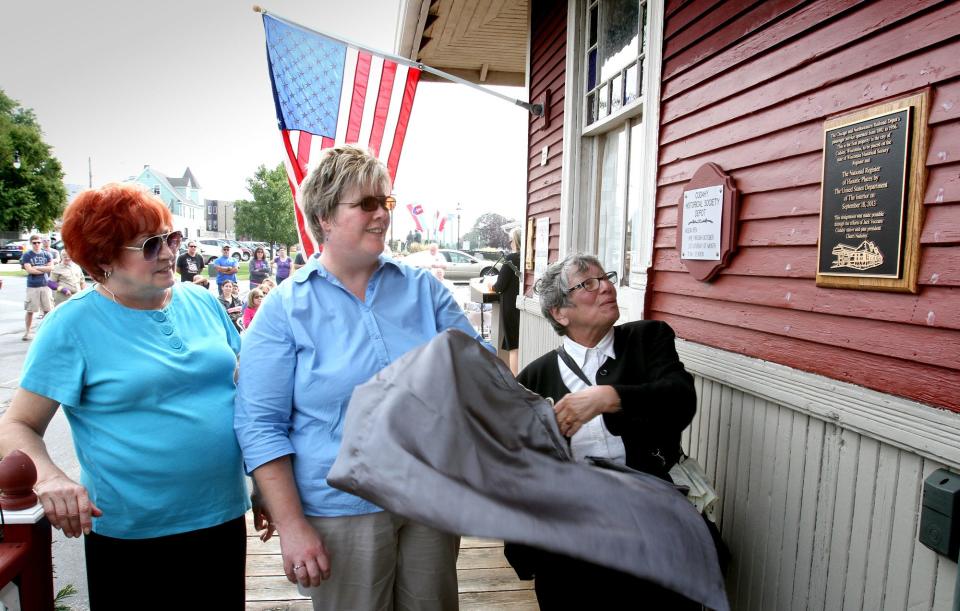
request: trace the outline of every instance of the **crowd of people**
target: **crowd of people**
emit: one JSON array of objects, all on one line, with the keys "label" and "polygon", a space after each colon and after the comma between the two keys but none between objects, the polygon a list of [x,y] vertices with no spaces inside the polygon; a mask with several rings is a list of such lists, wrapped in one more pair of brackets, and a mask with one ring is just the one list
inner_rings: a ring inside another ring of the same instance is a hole
[{"label": "crowd of people", "polygon": [[[23,262],[28,274],[27,340],[33,312],[51,312],[50,290],[70,300],[47,316],[27,354],[19,389],[0,423],[0,454],[20,447],[35,461],[38,477],[36,488],[48,520],[68,536],[84,536],[91,609],[121,608],[148,574],[152,581],[178,586],[152,590],[150,597],[175,605],[187,590],[195,607],[243,608],[246,541],[243,515],[253,505],[254,523],[264,541],[279,532],[283,571],[319,609],[456,609],[459,537],[397,515],[329,485],[325,479],[340,449],[346,410],[353,390],[409,351],[446,330],[457,329],[494,351],[468,322],[457,301],[430,270],[408,267],[383,254],[394,201],[387,167],[363,148],[339,146],[326,150],[299,190],[307,225],[323,252],[306,260],[281,248],[271,262],[261,248],[253,252],[246,306],[238,298],[237,263],[227,248],[213,263],[219,298],[212,295],[194,242],[178,257],[182,237],[164,203],[133,185],[111,185],[83,192],[66,209],[62,231],[70,256],[62,252],[58,265],[37,236]],[[563,351],[547,353],[518,374],[523,385],[556,401],[556,420],[578,459],[596,455],[664,478],[678,455],[680,432],[694,415],[693,381],[676,356],[671,328],[660,322],[617,326],[616,273],[606,273],[596,257],[574,256],[552,265],[538,284],[543,312],[563,339]],[[537,594],[545,608],[561,608],[567,587],[585,564],[568,558],[525,554],[522,569],[537,579]],[[56,410],[62,406],[70,423],[82,471],[80,482],[70,479],[51,459],[41,438]],[[494,286],[510,302],[519,292],[519,234],[511,235],[514,252]],[[591,590],[635,584],[591,566]],[[515,330],[502,338],[515,373],[517,338]],[[73,260],[97,281],[87,291],[75,273]],[[254,493],[248,501],[245,475],[252,476]]]}]

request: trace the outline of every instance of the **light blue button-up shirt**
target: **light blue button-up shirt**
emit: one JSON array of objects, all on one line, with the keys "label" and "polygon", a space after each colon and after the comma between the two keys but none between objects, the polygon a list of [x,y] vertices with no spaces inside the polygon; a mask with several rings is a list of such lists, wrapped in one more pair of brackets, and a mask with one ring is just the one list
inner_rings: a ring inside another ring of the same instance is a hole
[{"label": "light blue button-up shirt", "polygon": [[288,281],[281,284],[268,295],[243,338],[235,418],[235,427],[248,473],[279,456],[291,455],[294,474],[305,515],[315,516],[358,515],[382,510],[378,506],[329,486],[325,479],[339,451],[346,411],[354,387],[362,383],[408,351],[423,344],[445,329],[454,328],[480,339],[447,289],[426,270],[410,268],[382,255],[378,267],[370,279],[364,301],[358,299],[314,257]]}]

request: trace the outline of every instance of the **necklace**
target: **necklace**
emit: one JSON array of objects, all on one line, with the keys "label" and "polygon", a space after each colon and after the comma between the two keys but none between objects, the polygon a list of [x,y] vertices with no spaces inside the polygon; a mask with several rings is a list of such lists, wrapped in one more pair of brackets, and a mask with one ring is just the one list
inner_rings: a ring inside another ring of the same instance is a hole
[{"label": "necklace", "polygon": [[[129,307],[122,303],[117,297],[115,293],[102,283],[98,283],[98,286],[108,293],[114,302],[119,305],[123,305],[125,307]],[[156,309],[162,309],[167,306],[172,296],[172,289],[165,289],[164,298],[159,308]],[[133,308],[137,310],[141,308]]]}]

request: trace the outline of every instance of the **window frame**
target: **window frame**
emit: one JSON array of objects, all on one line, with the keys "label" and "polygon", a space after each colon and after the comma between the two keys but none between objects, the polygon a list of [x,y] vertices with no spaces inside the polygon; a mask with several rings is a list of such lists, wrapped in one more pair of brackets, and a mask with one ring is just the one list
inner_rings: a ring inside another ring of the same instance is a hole
[{"label": "window frame", "polygon": [[[633,124],[637,116],[642,119],[643,151],[638,170],[637,207],[631,209],[629,200],[624,208],[623,239],[624,266],[627,250],[631,251],[631,270],[621,281],[618,298],[624,317],[630,321],[644,318],[649,269],[652,267],[653,251],[660,110],[658,103],[647,104],[647,100],[660,100],[664,16],[662,2],[645,1],[647,22],[642,55],[645,61],[645,72],[640,76],[642,96],[615,112],[586,126],[586,65],[588,10],[594,0],[568,0],[568,48],[575,50],[567,58],[566,90],[578,94],[565,96],[565,116],[569,117],[565,125],[564,141],[571,143],[569,157],[564,164],[561,197],[560,258],[576,251],[598,253],[600,201],[599,197],[602,148],[601,140],[607,132]],[[633,217],[637,218],[632,229],[637,232],[637,250],[626,243],[626,223]],[[628,143],[628,162],[633,151]],[[634,189],[628,185],[626,190],[628,194]]]}]

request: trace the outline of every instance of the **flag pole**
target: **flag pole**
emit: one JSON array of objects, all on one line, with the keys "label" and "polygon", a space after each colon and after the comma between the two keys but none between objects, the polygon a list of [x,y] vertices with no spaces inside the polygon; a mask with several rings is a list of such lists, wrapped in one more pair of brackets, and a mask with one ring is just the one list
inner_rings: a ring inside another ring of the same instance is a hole
[{"label": "flag pole", "polygon": [[270,12],[258,5],[253,5],[253,11],[264,15],[268,14],[274,18],[290,26],[331,39],[359,50],[375,54],[400,64],[416,68],[420,70],[459,84],[465,85],[482,92],[512,103],[525,109],[535,116],[543,116],[544,109],[542,104],[531,103],[516,99],[471,82],[455,75],[436,69],[419,62],[400,56],[373,49],[344,38],[324,33],[291,21],[274,13]]}]

